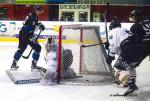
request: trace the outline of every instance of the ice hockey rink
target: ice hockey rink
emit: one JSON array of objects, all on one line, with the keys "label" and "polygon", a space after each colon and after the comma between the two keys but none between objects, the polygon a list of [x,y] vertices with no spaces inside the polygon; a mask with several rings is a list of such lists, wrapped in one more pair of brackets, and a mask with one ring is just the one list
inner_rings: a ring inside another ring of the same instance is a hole
[{"label": "ice hockey rink", "polygon": [[[28,84],[17,85],[13,83],[7,75],[5,71],[10,68],[10,66],[12,62],[14,53],[17,49],[17,47],[18,43],[6,43],[8,42],[2,43],[1,41],[0,46],[0,97],[1,101],[150,101],[150,96],[149,98],[150,92],[150,81],[149,77],[150,71],[149,65],[150,65],[149,57],[147,57],[137,69],[137,84],[139,88],[139,96],[135,97],[112,97],[109,95],[113,93],[122,92],[121,93],[127,89],[119,88],[117,87],[112,84],[93,86],[83,86],[67,85],[59,84],[61,85],[45,86],[41,85],[40,83]],[[31,60],[31,56],[30,58],[26,60],[21,58],[18,64],[20,67],[19,69],[23,71],[30,71]],[[39,61],[37,65],[43,66],[45,65],[42,53]]]}]

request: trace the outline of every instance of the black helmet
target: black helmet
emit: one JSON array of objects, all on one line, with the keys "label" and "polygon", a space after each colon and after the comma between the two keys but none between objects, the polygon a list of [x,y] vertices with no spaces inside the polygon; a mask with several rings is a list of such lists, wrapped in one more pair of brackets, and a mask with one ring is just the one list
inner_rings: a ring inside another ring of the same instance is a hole
[{"label": "black helmet", "polygon": [[134,17],[132,16],[140,17],[141,16],[141,12],[138,10],[135,10],[131,11],[129,18],[130,17]]},{"label": "black helmet", "polygon": [[35,5],[34,7],[35,11],[42,11],[44,9],[39,5]]},{"label": "black helmet", "polygon": [[119,20],[112,20],[109,26],[109,29],[112,30],[112,29],[117,27],[121,27],[121,24]]}]

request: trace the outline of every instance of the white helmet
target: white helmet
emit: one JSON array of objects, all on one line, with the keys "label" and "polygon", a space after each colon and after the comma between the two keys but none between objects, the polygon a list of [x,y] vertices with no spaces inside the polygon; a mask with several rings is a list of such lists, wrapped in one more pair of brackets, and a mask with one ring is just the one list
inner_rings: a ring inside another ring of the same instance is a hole
[{"label": "white helmet", "polygon": [[48,51],[52,50],[55,44],[55,41],[53,37],[51,36],[47,38],[46,37],[45,49]]}]

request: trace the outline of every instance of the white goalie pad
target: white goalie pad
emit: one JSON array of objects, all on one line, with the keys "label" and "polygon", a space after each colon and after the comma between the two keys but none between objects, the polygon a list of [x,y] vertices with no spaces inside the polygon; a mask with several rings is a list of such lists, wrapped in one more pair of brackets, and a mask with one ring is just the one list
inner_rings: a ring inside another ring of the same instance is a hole
[{"label": "white goalie pad", "polygon": [[30,71],[24,72],[26,71],[12,70],[6,70],[6,72],[8,76],[12,81],[13,82],[16,84],[24,84],[35,83],[39,83],[42,77],[40,72],[38,71]]}]

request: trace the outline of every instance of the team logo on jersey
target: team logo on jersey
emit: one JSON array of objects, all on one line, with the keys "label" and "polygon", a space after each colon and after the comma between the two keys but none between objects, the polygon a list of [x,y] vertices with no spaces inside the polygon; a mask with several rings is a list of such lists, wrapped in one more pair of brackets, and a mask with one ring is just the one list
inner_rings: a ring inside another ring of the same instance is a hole
[{"label": "team logo on jersey", "polygon": [[112,39],[114,37],[111,35],[110,34],[109,39]]}]

